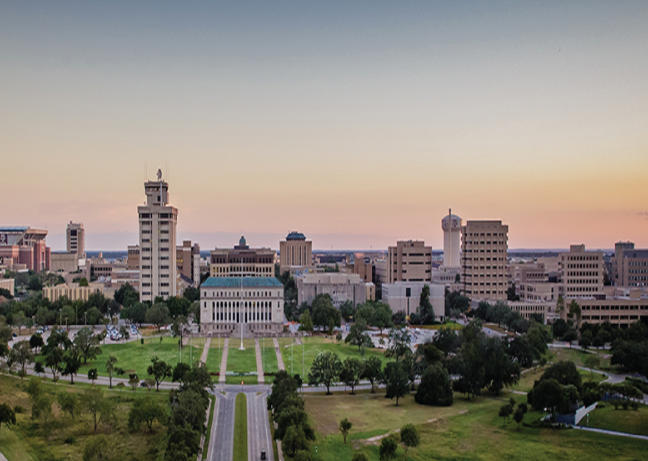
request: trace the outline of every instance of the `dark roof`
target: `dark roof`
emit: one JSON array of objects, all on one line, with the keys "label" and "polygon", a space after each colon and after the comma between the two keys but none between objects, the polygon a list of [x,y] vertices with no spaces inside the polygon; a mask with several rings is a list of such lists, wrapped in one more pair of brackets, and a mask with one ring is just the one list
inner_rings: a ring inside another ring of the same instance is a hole
[{"label": "dark roof", "polygon": [[291,232],[287,235],[286,239],[287,241],[292,240],[306,240],[306,238],[304,234],[297,232]]},{"label": "dark roof", "polygon": [[210,277],[201,284],[201,288],[207,288],[211,287],[222,288],[235,288],[240,287],[242,282],[243,287],[249,288],[250,287],[282,287],[283,285],[274,277],[243,277],[241,282],[241,277]]}]

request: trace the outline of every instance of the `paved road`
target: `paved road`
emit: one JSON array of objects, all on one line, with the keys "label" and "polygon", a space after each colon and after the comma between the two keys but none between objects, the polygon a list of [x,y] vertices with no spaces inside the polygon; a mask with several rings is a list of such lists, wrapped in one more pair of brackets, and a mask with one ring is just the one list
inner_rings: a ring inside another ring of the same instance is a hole
[{"label": "paved road", "polygon": [[228,392],[225,396],[217,390],[215,393],[217,405],[214,412],[214,420],[212,424],[212,432],[210,439],[207,459],[210,461],[231,461],[233,457],[234,427],[235,411],[235,399],[236,393]]},{"label": "paved road", "polygon": [[248,461],[260,460],[261,451],[264,450],[269,461],[274,461],[273,454],[266,399],[268,393],[264,392],[254,393],[246,392],[247,402],[248,424]]}]

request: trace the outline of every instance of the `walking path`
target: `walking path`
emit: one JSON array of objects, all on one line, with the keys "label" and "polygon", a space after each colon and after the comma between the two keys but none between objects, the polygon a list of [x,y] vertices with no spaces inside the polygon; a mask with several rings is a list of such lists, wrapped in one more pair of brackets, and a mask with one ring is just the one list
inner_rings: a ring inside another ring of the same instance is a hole
[{"label": "walking path", "polygon": [[278,341],[276,337],[273,337],[273,341],[277,358],[278,364],[278,369],[281,370],[285,370],[285,368],[284,364],[279,345]]},{"label": "walking path", "polygon": [[600,433],[604,434],[620,436],[639,439],[648,441],[648,436],[643,435],[633,434],[602,429],[587,427],[573,425],[574,430],[575,429],[587,431]]},{"label": "walking path", "polygon": [[201,362],[204,364],[206,364],[207,359],[209,351],[211,340],[211,338],[207,338],[205,342],[204,348],[201,357]]},{"label": "walking path", "polygon": [[219,384],[225,384],[226,380],[227,358],[228,354],[229,338],[226,338],[224,342],[221,361],[219,379]]},{"label": "walking path", "polygon": [[296,345],[302,345],[302,341],[300,337],[296,335],[295,340]]},{"label": "walking path", "polygon": [[263,367],[262,354],[258,337],[255,341],[256,362],[258,379],[258,384],[264,384],[264,376]]}]

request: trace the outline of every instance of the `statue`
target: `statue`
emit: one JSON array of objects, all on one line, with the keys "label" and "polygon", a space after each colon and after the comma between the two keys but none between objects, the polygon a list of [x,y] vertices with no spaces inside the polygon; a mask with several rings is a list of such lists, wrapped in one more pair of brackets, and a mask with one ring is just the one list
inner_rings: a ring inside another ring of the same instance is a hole
[{"label": "statue", "polygon": [[158,181],[160,181],[162,177],[162,173],[161,169],[158,169],[157,176]]}]

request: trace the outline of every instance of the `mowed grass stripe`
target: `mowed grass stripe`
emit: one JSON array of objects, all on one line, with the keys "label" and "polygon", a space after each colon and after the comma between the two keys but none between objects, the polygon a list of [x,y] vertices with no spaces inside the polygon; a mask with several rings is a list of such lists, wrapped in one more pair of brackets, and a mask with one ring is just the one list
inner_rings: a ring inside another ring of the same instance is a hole
[{"label": "mowed grass stripe", "polygon": [[233,461],[248,461],[247,423],[247,400],[245,394],[240,393],[236,395],[235,417],[234,438],[233,457]]}]

